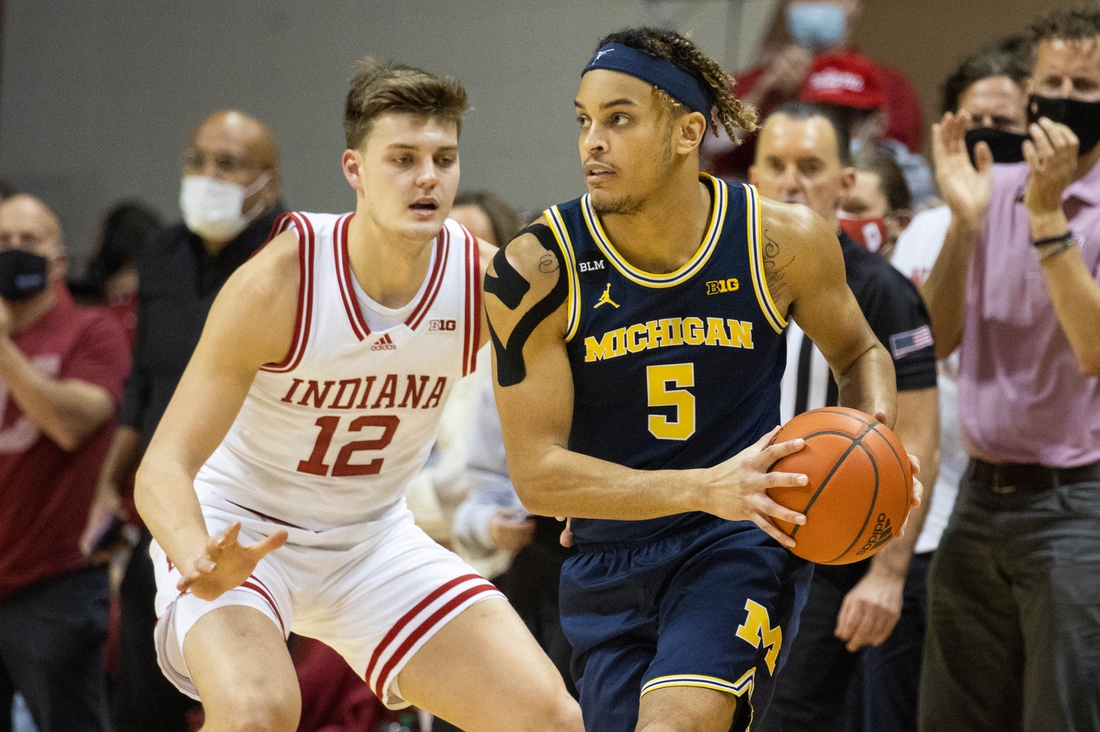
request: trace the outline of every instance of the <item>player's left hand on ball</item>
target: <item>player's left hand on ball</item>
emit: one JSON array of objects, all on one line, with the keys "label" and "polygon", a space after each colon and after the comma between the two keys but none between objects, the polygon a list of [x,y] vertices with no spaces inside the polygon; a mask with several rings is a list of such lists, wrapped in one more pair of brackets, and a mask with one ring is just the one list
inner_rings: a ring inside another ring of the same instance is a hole
[{"label": "player's left hand on ball", "polygon": [[285,544],[288,538],[288,531],[279,530],[262,540],[246,546],[241,544],[238,539],[241,526],[239,521],[226,528],[220,536],[209,537],[202,553],[192,561],[186,572],[184,565],[180,567],[182,576],[176,587],[181,592],[191,591],[198,598],[209,601],[213,600],[225,592],[238,586],[248,579],[261,559],[269,553]]},{"label": "player's left hand on ball", "polygon": [[773,444],[769,444],[778,432],[778,426],[755,443],[728,460],[704,471],[708,477],[702,511],[733,521],[746,520],[751,521],[782,545],[789,548],[795,546],[795,541],[774,523],[774,519],[800,525],[806,522],[805,516],[774,501],[767,493],[768,488],[806,485],[808,479],[804,474],[769,472],[770,468],[780,459],[804,449],[805,441],[800,438]]},{"label": "player's left hand on ball", "polygon": [[866,645],[879,646],[890,636],[901,614],[905,576],[895,577],[872,567],[864,577],[848,592],[843,601],[834,633],[836,637],[846,642],[846,649],[851,653]]}]

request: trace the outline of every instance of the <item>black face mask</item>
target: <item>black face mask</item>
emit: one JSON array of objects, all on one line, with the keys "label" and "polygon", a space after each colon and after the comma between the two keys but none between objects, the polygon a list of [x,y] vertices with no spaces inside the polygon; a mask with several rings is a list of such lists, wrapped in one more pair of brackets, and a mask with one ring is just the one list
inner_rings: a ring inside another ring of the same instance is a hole
[{"label": "black face mask", "polygon": [[11,249],[0,253],[0,298],[10,301],[23,301],[29,299],[42,292],[47,287],[47,270],[48,262],[46,258],[23,250]]},{"label": "black face mask", "polygon": [[1019,163],[1025,160],[1022,150],[1023,142],[1030,139],[1027,135],[1018,134],[987,127],[980,127],[969,130],[965,133],[965,143],[972,163],[976,164],[974,151],[977,143],[983,141],[987,143],[991,151],[994,163]]},{"label": "black face mask", "polygon": [[1029,99],[1028,110],[1028,124],[1035,122],[1041,117],[1046,117],[1054,122],[1063,124],[1070,128],[1079,139],[1079,156],[1083,156],[1091,152],[1100,141],[1100,102],[1086,102],[1065,98],[1049,98],[1032,94]]}]

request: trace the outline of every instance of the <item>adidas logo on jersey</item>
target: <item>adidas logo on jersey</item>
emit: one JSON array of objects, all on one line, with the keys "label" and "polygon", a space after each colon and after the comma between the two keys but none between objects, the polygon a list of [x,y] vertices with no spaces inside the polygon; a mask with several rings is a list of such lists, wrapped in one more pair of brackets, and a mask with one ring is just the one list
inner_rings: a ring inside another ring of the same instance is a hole
[{"label": "adidas logo on jersey", "polygon": [[892,539],[892,530],[891,523],[886,514],[882,513],[878,517],[874,528],[871,535],[861,549],[857,552],[857,556],[861,556]]},{"label": "adidas logo on jersey", "polygon": [[389,334],[384,334],[377,342],[371,346],[371,351],[392,350],[396,350],[397,346],[393,342]]}]

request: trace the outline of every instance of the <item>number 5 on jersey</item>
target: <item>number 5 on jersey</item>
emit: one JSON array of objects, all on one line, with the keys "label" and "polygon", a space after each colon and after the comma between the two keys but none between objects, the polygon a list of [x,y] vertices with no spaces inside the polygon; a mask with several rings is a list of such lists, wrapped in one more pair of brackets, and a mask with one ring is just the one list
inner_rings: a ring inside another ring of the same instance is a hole
[{"label": "number 5 on jersey", "polygon": [[675,417],[671,419],[662,414],[650,414],[648,418],[649,432],[659,439],[670,440],[686,440],[694,434],[696,423],[695,396],[686,389],[694,386],[694,363],[682,363],[679,364],[647,366],[648,402],[649,407],[674,407],[676,411]]},{"label": "number 5 on jersey", "polygon": [[308,460],[299,460],[297,471],[322,476],[342,477],[372,475],[377,474],[382,470],[383,458],[377,457],[365,463],[351,463],[354,453],[371,450],[381,450],[388,446],[392,440],[400,421],[396,415],[369,415],[353,419],[348,428],[348,432],[359,432],[366,428],[374,427],[383,429],[381,436],[375,439],[351,441],[342,446],[332,466],[324,462],[341,417],[327,416],[318,418],[315,423],[321,430]]}]

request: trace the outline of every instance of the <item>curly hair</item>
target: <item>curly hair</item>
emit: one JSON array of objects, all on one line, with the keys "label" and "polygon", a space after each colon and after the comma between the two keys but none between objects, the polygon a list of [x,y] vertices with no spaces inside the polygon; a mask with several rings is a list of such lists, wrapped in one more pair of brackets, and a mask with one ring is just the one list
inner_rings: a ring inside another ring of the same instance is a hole
[{"label": "curly hair", "polygon": [[[600,40],[597,49],[611,42],[627,46],[655,58],[666,60],[695,78],[714,101],[717,108],[717,118],[732,139],[736,139],[736,129],[752,132],[758,128],[758,117],[756,109],[742,102],[732,93],[737,81],[716,62],[704,54],[687,38],[673,31],[649,27],[622,30]],[[708,124],[713,127],[716,120],[708,119]],[[680,106],[669,97],[665,94],[669,101]]]}]

